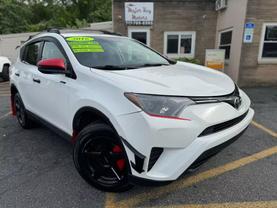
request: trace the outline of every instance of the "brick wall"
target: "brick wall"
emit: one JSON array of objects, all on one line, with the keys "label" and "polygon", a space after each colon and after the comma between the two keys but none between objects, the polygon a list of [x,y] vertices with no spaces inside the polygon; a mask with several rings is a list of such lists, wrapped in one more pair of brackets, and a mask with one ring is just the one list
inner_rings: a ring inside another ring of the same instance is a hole
[{"label": "brick wall", "polygon": [[259,64],[258,61],[259,49],[263,23],[272,22],[277,23],[277,0],[248,0],[248,5],[246,18],[246,22],[253,22],[257,25],[254,31],[254,38],[253,43],[247,44],[243,43],[241,60],[239,81],[240,85],[245,86],[257,86],[277,85],[277,64]]},{"label": "brick wall", "polygon": [[[205,49],[214,48],[215,42],[217,15],[215,11],[215,5],[214,0],[174,0],[170,1],[162,0],[154,1],[154,23],[150,30],[151,34],[151,47],[152,47],[162,53],[163,53],[164,41],[164,31],[196,31],[196,46],[195,57],[199,59],[203,64],[205,56]],[[125,25],[124,14],[124,0],[113,0],[113,11],[114,31],[119,32],[127,36],[127,26]],[[142,2],[150,2],[148,1],[139,1]]]}]

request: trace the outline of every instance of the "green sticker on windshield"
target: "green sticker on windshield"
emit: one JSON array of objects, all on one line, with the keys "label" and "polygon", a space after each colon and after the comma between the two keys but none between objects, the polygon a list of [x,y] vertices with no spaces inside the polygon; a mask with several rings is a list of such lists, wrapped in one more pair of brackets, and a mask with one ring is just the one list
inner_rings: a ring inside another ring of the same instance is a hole
[{"label": "green sticker on windshield", "polygon": [[102,46],[96,41],[92,37],[74,36],[76,37],[72,37],[66,38],[66,40],[74,53],[78,53],[95,52],[104,52],[104,50]]}]

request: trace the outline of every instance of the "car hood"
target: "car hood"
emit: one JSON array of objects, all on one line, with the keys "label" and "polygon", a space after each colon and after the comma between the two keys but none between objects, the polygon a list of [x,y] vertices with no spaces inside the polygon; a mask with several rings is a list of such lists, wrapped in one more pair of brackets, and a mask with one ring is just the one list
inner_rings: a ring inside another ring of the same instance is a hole
[{"label": "car hood", "polygon": [[123,89],[124,91],[129,92],[163,95],[190,96],[217,96],[231,94],[235,88],[234,82],[227,76],[223,73],[209,68],[193,64],[181,62],[177,62],[177,64],[167,66],[149,67],[131,70],[113,71],[96,70],[92,68],[92,71],[99,73],[114,84]]}]

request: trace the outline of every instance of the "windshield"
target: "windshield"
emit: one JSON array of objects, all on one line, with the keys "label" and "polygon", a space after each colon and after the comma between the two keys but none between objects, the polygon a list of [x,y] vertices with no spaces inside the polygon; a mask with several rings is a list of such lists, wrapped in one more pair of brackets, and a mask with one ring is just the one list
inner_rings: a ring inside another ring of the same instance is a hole
[{"label": "windshield", "polygon": [[169,65],[170,63],[167,59],[136,41],[130,39],[119,37],[94,37],[88,36],[84,37],[77,36],[65,38],[68,43],[76,57],[81,64],[89,67],[107,70],[116,70],[133,69],[142,67],[153,66]]}]

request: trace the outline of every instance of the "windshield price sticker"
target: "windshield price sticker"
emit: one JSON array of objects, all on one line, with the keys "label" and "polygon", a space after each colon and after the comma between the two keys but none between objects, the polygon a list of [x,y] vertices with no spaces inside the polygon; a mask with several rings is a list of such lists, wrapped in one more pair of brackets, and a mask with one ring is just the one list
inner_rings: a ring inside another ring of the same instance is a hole
[{"label": "windshield price sticker", "polygon": [[102,46],[96,41],[91,37],[70,37],[66,39],[69,45],[74,53],[79,53],[96,52],[104,52],[104,50]]}]

